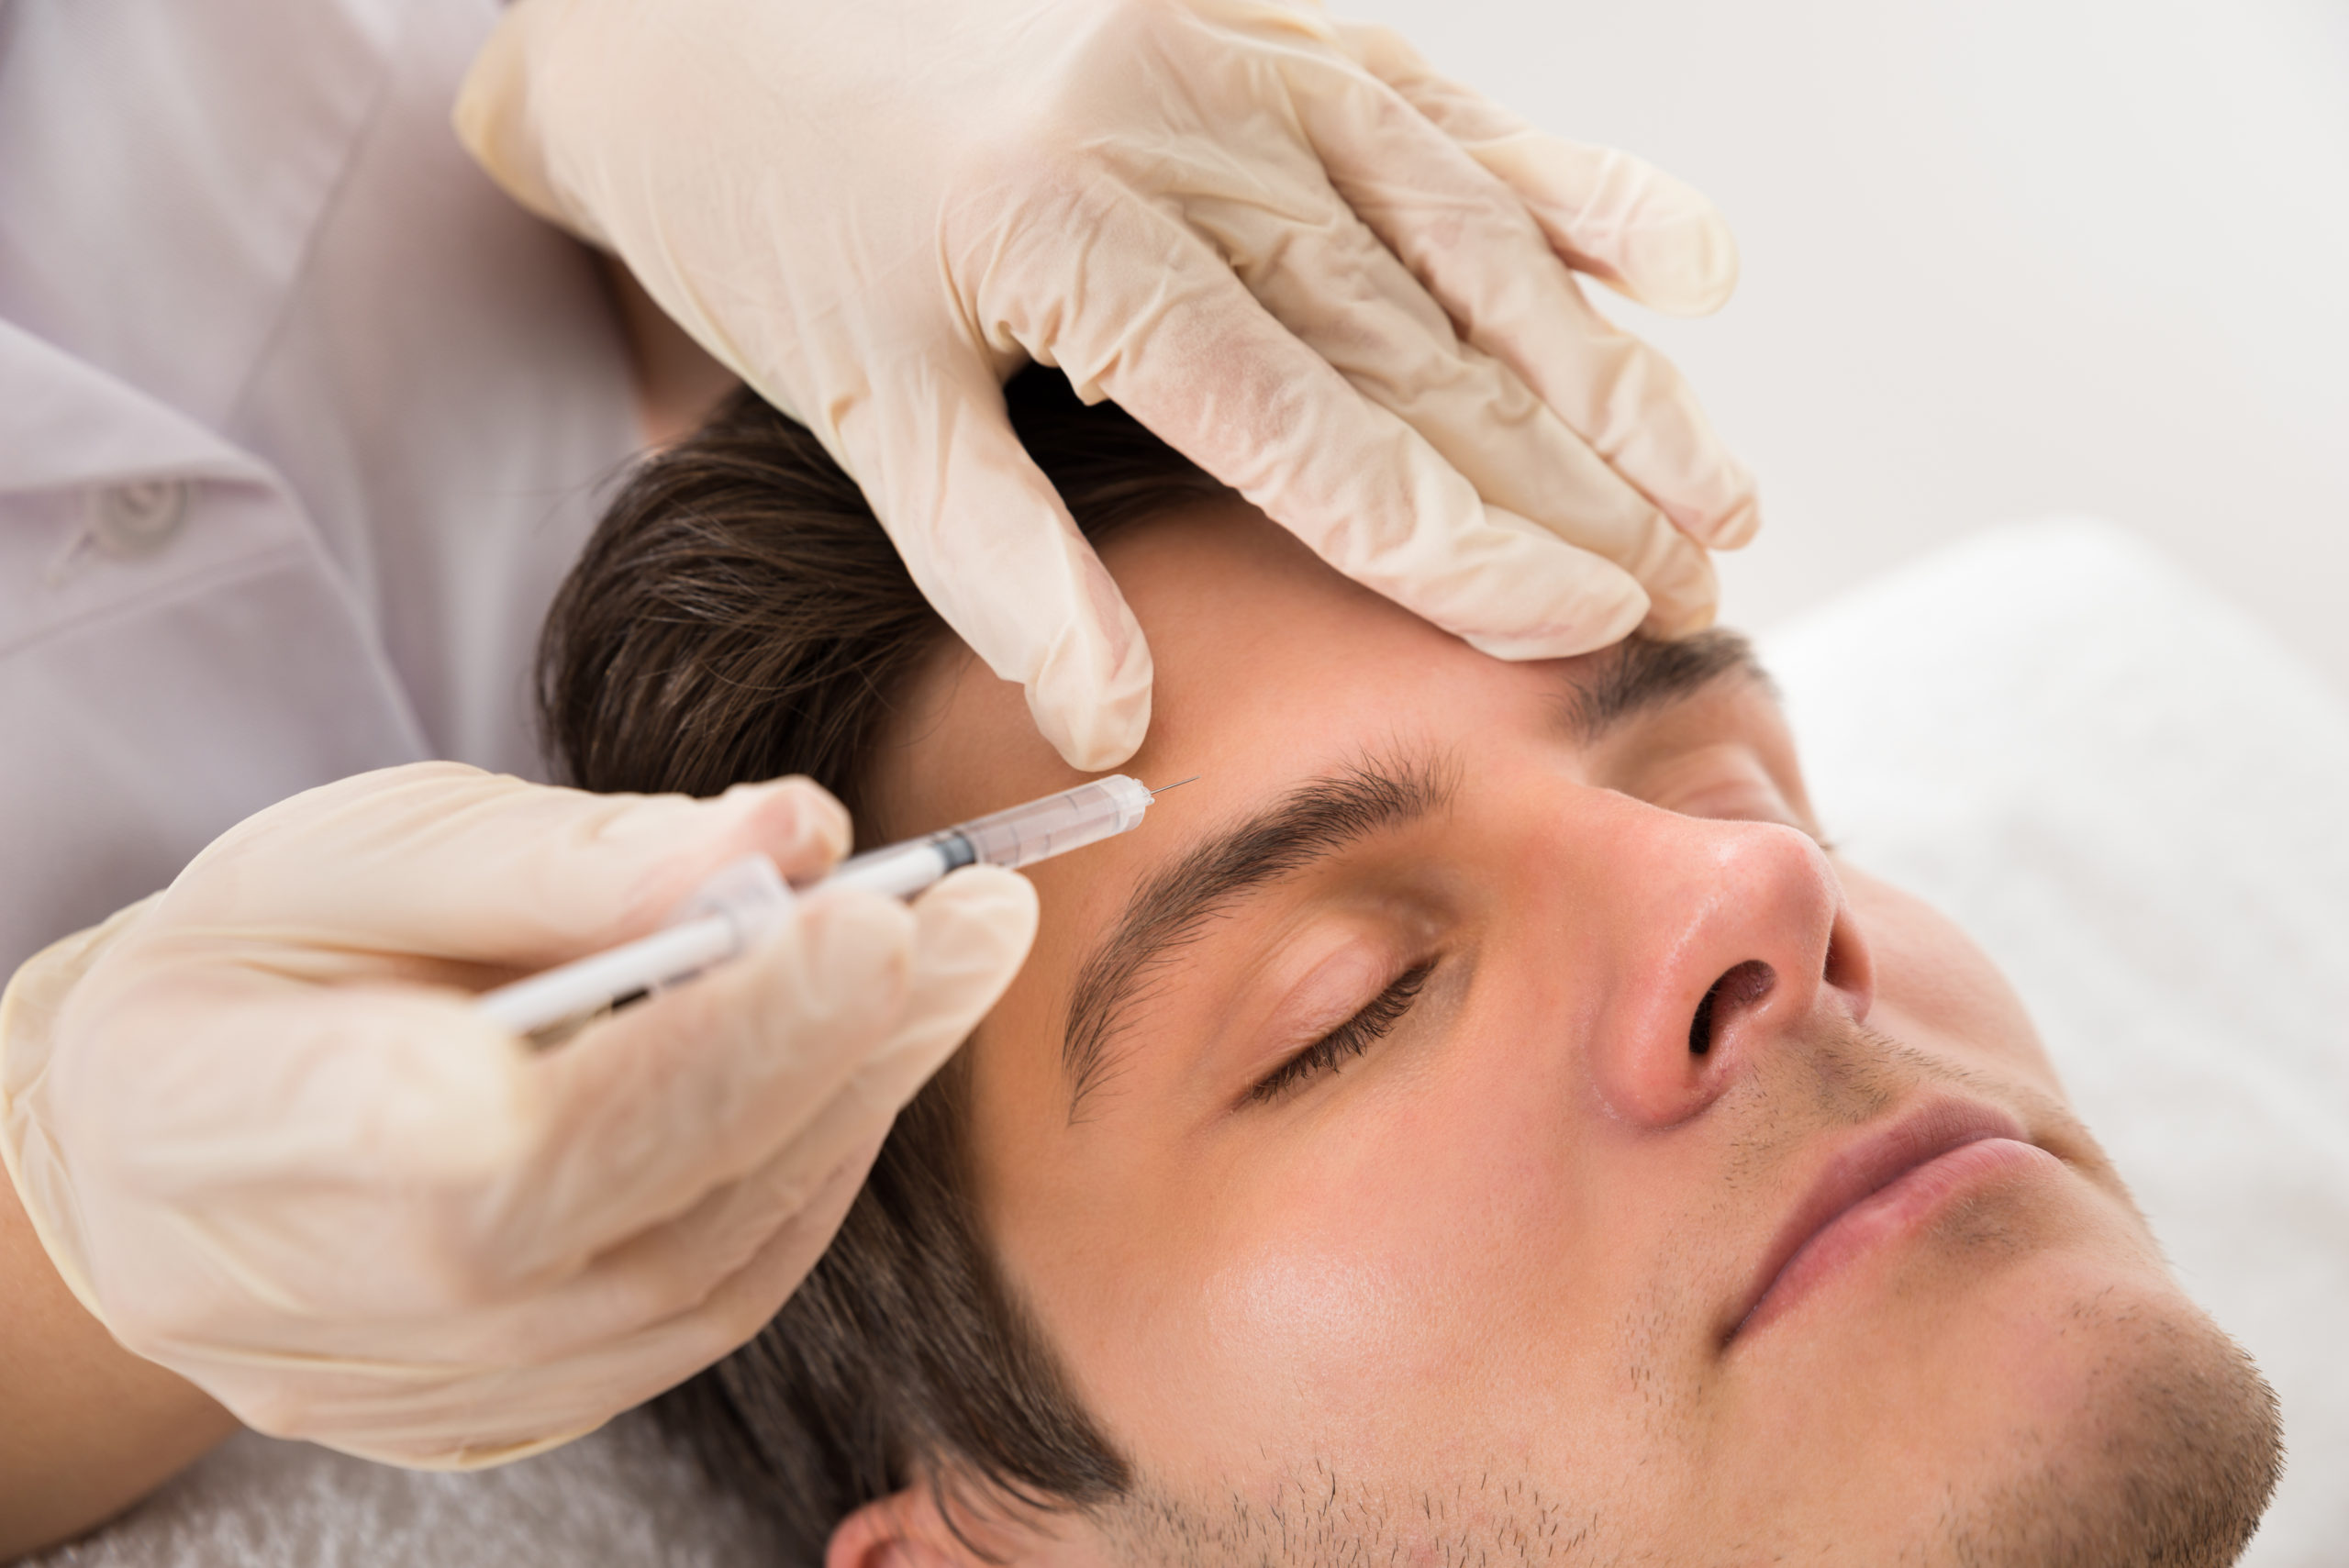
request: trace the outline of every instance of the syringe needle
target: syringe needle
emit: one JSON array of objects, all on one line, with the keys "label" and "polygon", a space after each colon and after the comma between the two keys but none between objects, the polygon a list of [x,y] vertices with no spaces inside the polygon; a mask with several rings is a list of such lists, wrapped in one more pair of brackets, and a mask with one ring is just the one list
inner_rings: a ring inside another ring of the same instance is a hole
[{"label": "syringe needle", "polygon": [[1204,775],[1192,775],[1191,777],[1149,791],[1152,797],[1197,780]]}]

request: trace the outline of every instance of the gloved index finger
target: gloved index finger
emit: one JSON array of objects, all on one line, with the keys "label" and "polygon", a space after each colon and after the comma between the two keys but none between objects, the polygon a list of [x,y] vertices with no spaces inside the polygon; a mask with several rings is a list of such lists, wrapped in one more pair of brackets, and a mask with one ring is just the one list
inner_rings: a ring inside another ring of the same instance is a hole
[{"label": "gloved index finger", "polygon": [[849,821],[836,800],[803,778],[740,786],[718,797],[600,795],[524,782],[438,762],[363,774],[281,803],[217,841],[184,873],[155,912],[160,926],[295,932],[304,947],[391,959],[413,957],[530,971],[652,931],[717,868],[751,852],[768,855],[786,879],[804,883],[821,875],[848,847]]}]

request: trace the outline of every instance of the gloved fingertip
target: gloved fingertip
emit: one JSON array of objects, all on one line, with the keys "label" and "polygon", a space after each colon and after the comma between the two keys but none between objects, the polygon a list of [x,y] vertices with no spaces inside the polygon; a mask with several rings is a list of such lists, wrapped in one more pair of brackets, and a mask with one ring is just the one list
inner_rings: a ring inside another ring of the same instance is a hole
[{"label": "gloved fingertip", "polygon": [[1702,540],[1709,549],[1724,550],[1739,549],[1749,543],[1759,530],[1762,522],[1759,499],[1749,484],[1737,501],[1710,523],[1702,536]]},{"label": "gloved fingertip", "polygon": [[976,865],[954,873],[922,895],[914,907],[918,925],[919,961],[926,973],[941,962],[974,971],[1016,970],[1032,943],[1040,917],[1040,906],[1034,884],[1019,873],[998,866]]},{"label": "gloved fingertip", "polygon": [[1622,275],[1618,289],[1653,309],[1682,317],[1709,315],[1724,306],[1736,291],[1741,271],[1740,250],[1726,219],[1709,203],[1689,191],[1687,203],[1673,203],[1670,217],[1643,222],[1625,240],[1620,261]]},{"label": "gloved fingertip", "polygon": [[1031,710],[1046,740],[1070,766],[1084,773],[1111,771],[1127,762],[1139,750],[1147,728],[1147,703],[1138,723],[1122,715],[1070,715],[1037,708],[1031,701]]},{"label": "gloved fingertip", "polygon": [[1648,612],[1638,628],[1642,634],[1667,639],[1687,636],[1714,623],[1720,597],[1720,580],[1708,552],[1675,526],[1659,517],[1653,534],[1657,546],[1637,560],[1621,562],[1637,576],[1650,598]]},{"label": "gloved fingertip", "polygon": [[852,823],[844,806],[828,792],[803,776],[794,776],[730,787],[718,799],[728,806],[744,814],[744,829],[789,880],[808,880],[847,853],[852,840]]},{"label": "gloved fingertip", "polygon": [[1629,574],[1610,568],[1609,573],[1591,573],[1592,581],[1575,584],[1541,623],[1530,627],[1462,631],[1463,639],[1479,651],[1508,662],[1526,662],[1577,656],[1613,645],[1638,629],[1650,612],[1650,597]]},{"label": "gloved fingertip", "polygon": [[1076,600],[1056,623],[1034,628],[1042,635],[1041,650],[1028,663],[1024,690],[1030,712],[1043,736],[1073,767],[1087,773],[1115,768],[1139,750],[1149,726],[1153,666],[1146,638],[1108,571],[1088,549],[1072,562]]},{"label": "gloved fingertip", "polygon": [[1139,669],[1138,678],[1130,669],[1106,685],[1077,680],[1050,667],[1025,689],[1030,710],[1041,734],[1072,767],[1085,773],[1105,772],[1124,763],[1140,749],[1148,730],[1152,708],[1152,667],[1146,647],[1132,662]]},{"label": "gloved fingertip", "polygon": [[1718,611],[1717,602],[1709,601],[1668,606],[1658,602],[1637,628],[1642,635],[1664,640],[1676,640],[1707,629],[1716,622]]}]

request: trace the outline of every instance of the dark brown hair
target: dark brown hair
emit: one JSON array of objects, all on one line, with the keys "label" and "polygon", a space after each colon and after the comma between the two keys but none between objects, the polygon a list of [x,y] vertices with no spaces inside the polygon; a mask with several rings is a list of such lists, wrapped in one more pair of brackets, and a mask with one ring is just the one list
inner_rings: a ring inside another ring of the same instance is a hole
[{"label": "dark brown hair", "polygon": [[[648,461],[617,497],[551,606],[540,651],[540,706],[547,746],[567,780],[589,790],[715,794],[736,783],[804,773],[863,814],[874,752],[908,677],[945,634],[857,488],[809,432],[747,393],[736,396],[694,438]],[[818,1562],[837,1523],[864,1503],[952,1472],[1032,1507],[1084,1506],[1114,1498],[1129,1486],[1129,1469],[1073,1396],[1058,1364],[996,1269],[968,1195],[963,1072],[951,1063],[901,1115],[831,1247],[786,1306],[749,1345],[662,1399],[659,1411],[718,1476],[775,1518],[795,1560]],[[1084,406],[1057,373],[1029,370],[1005,389],[1015,429],[1090,539],[1183,501],[1229,494],[1113,406]]]}]

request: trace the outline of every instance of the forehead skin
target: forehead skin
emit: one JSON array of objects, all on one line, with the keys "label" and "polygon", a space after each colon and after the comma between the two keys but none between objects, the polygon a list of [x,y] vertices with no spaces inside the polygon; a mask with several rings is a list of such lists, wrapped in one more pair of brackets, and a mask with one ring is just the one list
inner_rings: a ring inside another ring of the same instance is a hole
[{"label": "forehead skin", "polygon": [[[1356,1514],[1354,1542],[1462,1540],[1574,1520],[1597,1541],[1674,1541],[1741,1558],[1768,1546],[1750,1520],[1776,1519],[1793,1540],[1904,1540],[1977,1469],[2077,1442],[2117,1354],[2094,1329],[2108,1319],[2199,1332],[2110,1168],[2072,1118],[2019,1004],[1984,958],[1929,909],[1854,872],[1819,861],[1790,740],[1765,688],[1736,673],[1588,747],[1556,740],[1561,687],[1605,658],[1523,666],[1494,662],[1331,572],[1247,506],[1193,506],[1112,539],[1103,554],[1150,639],[1158,669],[1150,740],[1125,770],[1154,786],[1198,774],[1130,834],[1033,869],[1043,916],[1032,958],[970,1046],[979,1205],[997,1253],[1108,1433],[1168,1496],[1264,1518],[1321,1486]],[[1802,1314],[1726,1358],[1717,1318],[1790,1203],[1817,1139],[1881,1115],[1926,1082],[1996,1101],[2067,1166],[2060,1182],[1967,1218],[1982,1234],[1917,1251],[1882,1289]],[[1286,900],[1221,921],[1184,956],[1101,1091],[1073,1108],[1060,1055],[1071,977],[1147,874],[1319,774],[1380,751],[1441,759],[1460,780],[1452,807]],[[1680,904],[1766,905],[1800,883],[1836,901],[1872,975],[1871,1045],[1821,1026],[1759,1062],[1685,1126],[1598,1085],[1619,1038],[1687,1035],[1694,997],[1640,979],[1671,968],[1650,914]],[[1037,735],[1019,694],[953,644],[926,669],[875,777],[875,839],[928,829],[1081,782]],[[1244,1087],[1284,1051],[1279,996],[1303,975],[1402,963],[1421,929],[1450,959],[1391,1042],[1286,1103],[1249,1106]],[[1043,1558],[1092,1561],[1064,1542]]]}]

